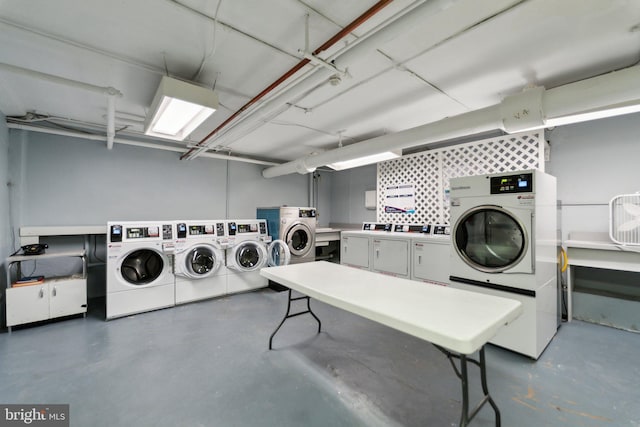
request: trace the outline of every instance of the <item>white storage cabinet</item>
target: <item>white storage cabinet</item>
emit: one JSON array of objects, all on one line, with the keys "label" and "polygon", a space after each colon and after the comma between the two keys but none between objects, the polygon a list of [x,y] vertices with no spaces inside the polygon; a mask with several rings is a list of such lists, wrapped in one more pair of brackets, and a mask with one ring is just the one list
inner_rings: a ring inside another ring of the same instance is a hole
[{"label": "white storage cabinet", "polygon": [[409,264],[409,239],[403,236],[399,237],[376,235],[371,238],[373,250],[372,255],[372,271],[394,276],[408,278],[410,273]]},{"label": "white storage cabinet", "polygon": [[412,256],[411,271],[411,279],[424,282],[445,285],[449,284],[449,275],[451,245],[449,236],[433,237],[416,238],[411,240],[411,250]]},{"label": "white storage cabinet", "polygon": [[[86,314],[87,308],[87,282],[85,250],[76,251],[55,252],[38,255],[21,255],[9,257],[7,261],[6,317],[6,323],[10,332],[12,326],[77,314]],[[20,263],[24,261],[59,258],[65,257],[77,257],[82,259],[82,273],[63,277],[45,278],[44,283],[18,287],[11,287],[11,272],[12,266],[17,266],[17,273],[20,277]]]},{"label": "white storage cabinet", "polygon": [[370,239],[368,235],[365,235],[360,232],[341,232],[341,244],[340,263],[346,265],[363,269],[370,270]]}]

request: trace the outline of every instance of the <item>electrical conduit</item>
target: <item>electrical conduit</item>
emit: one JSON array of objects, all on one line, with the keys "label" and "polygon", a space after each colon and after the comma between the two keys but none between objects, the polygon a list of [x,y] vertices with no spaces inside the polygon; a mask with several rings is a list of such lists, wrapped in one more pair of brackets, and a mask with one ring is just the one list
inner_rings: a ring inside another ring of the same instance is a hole
[{"label": "electrical conduit", "polygon": [[[247,109],[283,83],[311,61],[305,58],[293,67],[253,98],[245,104],[211,132],[194,147],[181,156],[181,159],[187,158],[192,158],[191,154],[200,148],[204,148],[204,144],[243,112]],[[336,43],[369,19],[394,0],[380,0],[373,6],[328,40],[313,52],[314,56],[331,47]]]},{"label": "electrical conduit", "polygon": [[103,95],[107,97],[107,145],[108,149],[112,149],[115,136],[115,98],[123,96],[122,92],[112,87],[104,87],[90,84],[53,75],[8,64],[4,63],[0,63],[0,69],[18,74],[54,83],[68,86]]}]

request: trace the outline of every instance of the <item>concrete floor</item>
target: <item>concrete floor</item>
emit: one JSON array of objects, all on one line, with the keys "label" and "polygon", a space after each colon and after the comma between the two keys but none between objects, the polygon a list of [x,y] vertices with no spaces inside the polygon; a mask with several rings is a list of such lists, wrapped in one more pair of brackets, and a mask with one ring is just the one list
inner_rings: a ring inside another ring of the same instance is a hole
[{"label": "concrete floor", "polygon": [[[307,315],[289,320],[274,340],[275,350],[267,351],[268,338],[285,311],[286,294],[263,290],[104,322],[101,304],[92,304],[88,318],[76,318],[0,333],[0,403],[70,403],[71,426],[319,426],[456,426],[459,420],[460,386],[446,358],[430,344],[326,305],[312,301],[312,306],[322,320],[324,333],[315,335],[316,325]],[[490,345],[487,350],[489,388],[502,412],[503,426],[640,426],[640,335],[588,323],[574,322],[564,325],[538,362]],[[474,426],[494,426],[493,412],[487,406],[470,425]],[[473,391],[479,390],[475,368],[471,368]]]}]

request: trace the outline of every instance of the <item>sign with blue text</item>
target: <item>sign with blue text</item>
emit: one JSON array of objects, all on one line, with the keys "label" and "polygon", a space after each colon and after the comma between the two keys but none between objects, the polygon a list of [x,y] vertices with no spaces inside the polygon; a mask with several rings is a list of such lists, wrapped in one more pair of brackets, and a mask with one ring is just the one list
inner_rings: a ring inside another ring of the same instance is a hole
[{"label": "sign with blue text", "polygon": [[411,214],[415,213],[416,206],[415,203],[415,188],[414,184],[399,184],[399,185],[386,186],[385,197],[385,204],[384,209],[385,213],[402,213]]}]

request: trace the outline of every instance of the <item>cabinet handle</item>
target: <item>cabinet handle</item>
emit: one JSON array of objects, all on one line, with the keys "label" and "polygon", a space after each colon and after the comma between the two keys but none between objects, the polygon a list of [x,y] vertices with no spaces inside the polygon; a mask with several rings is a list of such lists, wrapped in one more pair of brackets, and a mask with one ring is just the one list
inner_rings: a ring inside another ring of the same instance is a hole
[{"label": "cabinet handle", "polygon": [[55,286],[54,286],[52,291],[52,295],[55,297],[57,294],[57,290]]},{"label": "cabinet handle", "polygon": [[39,294],[39,298],[43,298],[44,296],[44,292],[43,288],[41,288]]},{"label": "cabinet handle", "polygon": [[418,264],[419,264],[423,263],[421,261],[422,257],[420,254],[418,257]]},{"label": "cabinet handle", "polygon": [[376,258],[379,258],[379,249],[377,249],[376,252]]}]

